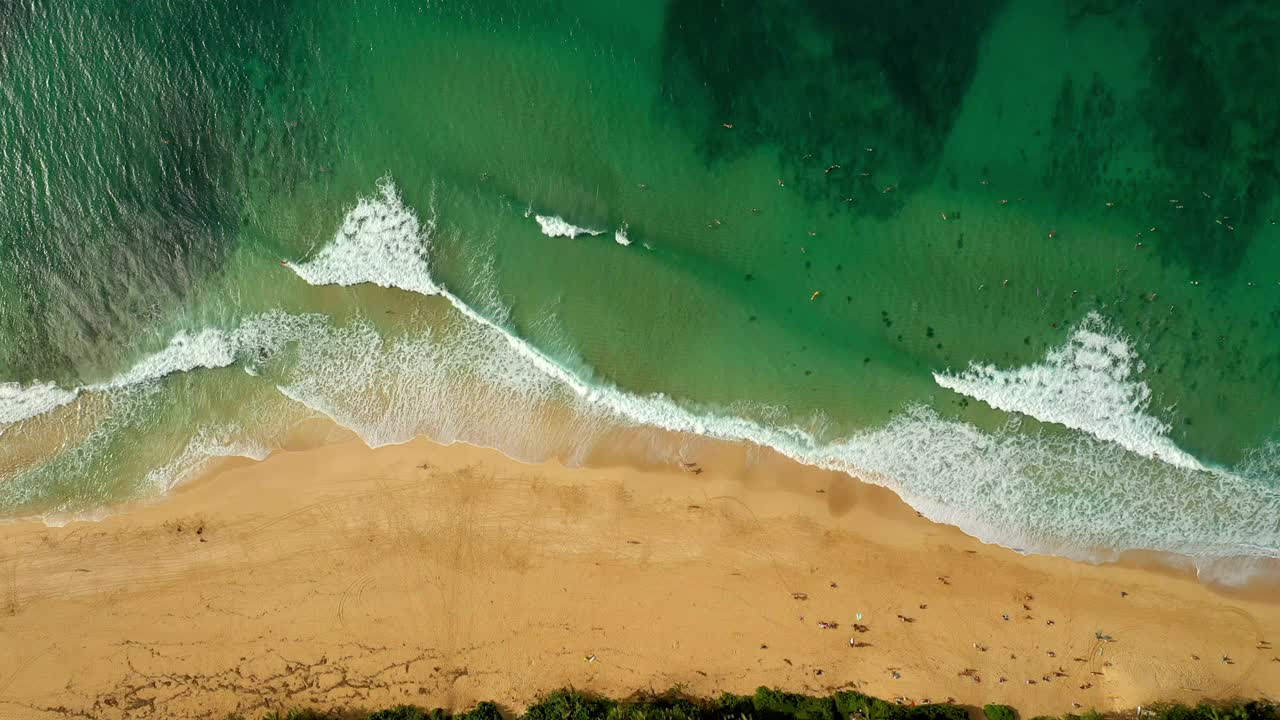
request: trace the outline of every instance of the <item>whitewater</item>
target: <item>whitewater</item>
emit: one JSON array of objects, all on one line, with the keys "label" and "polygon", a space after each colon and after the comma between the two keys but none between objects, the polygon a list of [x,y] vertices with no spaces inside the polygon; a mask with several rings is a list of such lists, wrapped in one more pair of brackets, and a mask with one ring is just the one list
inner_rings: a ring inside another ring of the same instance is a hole
[{"label": "whitewater", "polygon": [[1169,425],[1148,414],[1152,390],[1137,377],[1144,368],[1131,342],[1111,329],[1099,314],[1091,311],[1073,332],[1065,345],[1050,350],[1043,362],[1024,367],[1005,369],[975,361],[962,373],[932,373],[936,383],[1004,411],[1024,414],[1044,421],[1058,423],[1116,444],[1144,456],[1192,470],[1205,469],[1194,457],[1177,447],[1168,437]]}]

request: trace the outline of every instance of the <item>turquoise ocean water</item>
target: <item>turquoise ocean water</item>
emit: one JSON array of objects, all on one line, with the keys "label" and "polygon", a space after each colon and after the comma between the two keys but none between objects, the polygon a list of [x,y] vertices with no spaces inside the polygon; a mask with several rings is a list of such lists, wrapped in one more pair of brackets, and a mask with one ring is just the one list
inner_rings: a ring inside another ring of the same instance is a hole
[{"label": "turquoise ocean water", "polygon": [[583,462],[604,439],[659,430],[745,442],[888,486],[921,512],[993,543],[1084,558],[1140,548],[1211,560],[1280,557],[1280,64],[1280,8],[1266,1],[1117,3],[1106,0],[922,0],[910,3],[808,0],[247,2],[243,0],[37,0],[0,6],[0,515],[64,517],[163,492],[218,456],[266,457],[310,417],[328,417],[377,446],[424,435],[494,447],[521,459]]}]

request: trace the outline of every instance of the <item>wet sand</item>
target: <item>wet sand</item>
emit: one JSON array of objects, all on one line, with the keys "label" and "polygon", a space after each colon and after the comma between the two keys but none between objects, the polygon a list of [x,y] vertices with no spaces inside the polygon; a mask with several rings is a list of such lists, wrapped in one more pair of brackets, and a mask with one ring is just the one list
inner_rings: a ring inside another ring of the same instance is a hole
[{"label": "wet sand", "polygon": [[566,685],[613,695],[680,685],[691,693],[749,692],[761,684],[814,693],[849,687],[888,699],[1009,703],[1026,715],[1128,707],[1163,700],[1280,696],[1280,607],[1264,592],[1221,594],[1183,573],[1138,566],[1094,566],[984,545],[954,529],[924,521],[888,491],[765,455],[743,467],[741,450],[705,443],[687,455],[702,473],[677,467],[584,469],[521,464],[490,450],[418,441],[375,451],[350,439],[255,461],[236,461],[157,500],[126,508],[103,520],[51,527],[29,520],[0,526],[0,718],[211,718],[283,707],[374,708],[401,703],[462,708],[487,698],[516,709],[544,691]]}]

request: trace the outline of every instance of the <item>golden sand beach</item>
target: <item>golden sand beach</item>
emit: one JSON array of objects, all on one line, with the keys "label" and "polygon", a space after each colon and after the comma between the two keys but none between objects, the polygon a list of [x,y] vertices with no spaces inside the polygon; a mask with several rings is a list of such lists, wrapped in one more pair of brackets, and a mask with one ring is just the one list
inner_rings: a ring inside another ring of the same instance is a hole
[{"label": "golden sand beach", "polygon": [[424,440],[373,450],[350,438],[256,462],[238,460],[157,500],[121,509],[104,519],[53,527],[31,520],[0,526],[0,710],[2,718],[210,718],[286,707],[375,708],[401,703],[459,708],[489,698],[515,709],[549,689],[567,686],[614,695],[679,686],[691,693],[749,692],[761,684],[810,693],[850,687],[888,699],[1007,703],[1031,715],[1132,707],[1157,700],[1280,697],[1280,609],[1263,591],[1225,595],[1177,572],[1124,565],[1095,566],[983,545],[957,530],[925,521],[888,491],[763,454],[744,466],[739,449],[707,445],[690,459],[700,469],[521,465],[493,451]]}]

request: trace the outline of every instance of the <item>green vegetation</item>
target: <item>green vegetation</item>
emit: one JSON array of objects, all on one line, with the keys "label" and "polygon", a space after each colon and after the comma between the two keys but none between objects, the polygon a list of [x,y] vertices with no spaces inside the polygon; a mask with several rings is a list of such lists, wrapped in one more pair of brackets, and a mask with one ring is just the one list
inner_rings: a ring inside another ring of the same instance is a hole
[{"label": "green vegetation", "polygon": [[[849,690],[818,697],[779,691],[761,687],[751,696],[726,694],[714,699],[695,699],[675,690],[660,694],[640,694],[624,700],[614,700],[571,689],[556,690],[526,709],[523,715],[506,714],[524,720],[969,720],[977,715],[977,709],[953,704],[908,705],[892,703]],[[500,720],[504,716],[498,705],[484,701],[471,710],[455,714],[438,708],[429,711],[407,705],[373,712],[299,710],[266,714],[261,720]],[[1167,704],[1144,708],[1140,718],[1154,720],[1280,720],[1275,704],[1253,701],[1194,706]],[[1135,712],[1102,714],[1091,710],[1081,715],[1039,716],[1031,720],[1103,720],[1135,717]],[[1018,714],[1009,705],[989,704],[981,708],[986,720],[1017,720]],[[245,720],[238,715],[227,720]]]},{"label": "green vegetation", "polygon": [[983,707],[983,712],[985,716],[986,720],[1017,720],[1017,714],[1015,710],[1007,705],[993,704],[988,704]]}]

